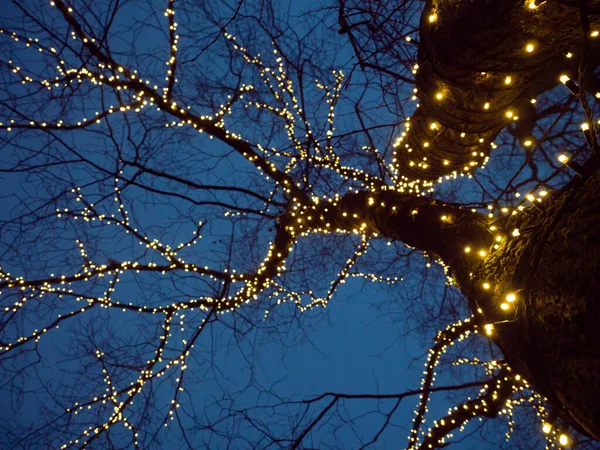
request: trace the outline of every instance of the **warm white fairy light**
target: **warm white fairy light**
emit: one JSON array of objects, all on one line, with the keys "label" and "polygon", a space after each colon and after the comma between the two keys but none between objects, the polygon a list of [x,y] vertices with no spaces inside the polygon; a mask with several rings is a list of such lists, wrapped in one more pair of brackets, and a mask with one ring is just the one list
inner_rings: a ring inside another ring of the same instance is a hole
[{"label": "warm white fairy light", "polygon": [[566,446],[569,444],[569,440],[567,435],[563,434],[562,433],[559,437],[559,441],[560,445],[565,446]]}]

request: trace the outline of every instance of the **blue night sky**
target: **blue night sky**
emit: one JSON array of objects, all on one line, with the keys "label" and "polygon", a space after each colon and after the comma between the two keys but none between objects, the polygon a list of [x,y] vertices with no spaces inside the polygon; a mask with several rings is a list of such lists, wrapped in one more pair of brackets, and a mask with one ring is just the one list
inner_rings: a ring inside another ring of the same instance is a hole
[{"label": "blue night sky", "polygon": [[[303,313],[289,300],[277,306],[277,297],[265,295],[236,311],[215,318],[196,308],[176,313],[171,323],[172,336],[156,371],[202,328],[187,358],[184,383],[177,367],[147,383],[127,413],[138,430],[139,448],[187,449],[290,448],[290,440],[275,444],[268,436],[293,440],[333,399],[301,403],[324,393],[363,394],[398,394],[419,388],[428,350],[439,327],[470,315],[459,291],[447,285],[442,266],[400,243],[376,240],[352,271],[399,279],[392,285],[350,276],[338,289],[326,308],[316,307]],[[196,266],[251,272],[261,263],[273,234],[274,218],[252,213],[265,205],[251,194],[199,189],[198,185],[234,186],[268,199],[274,184],[224,144],[177,124],[149,106],[140,113],[115,114],[89,130],[15,131],[2,137],[0,184],[0,262],[3,273],[32,279],[74,272],[89,260],[98,265],[124,261],[166,264],[160,253],[139,245],[140,238],[118,226],[72,220],[86,203],[110,216],[124,217],[117,205],[124,203],[132,230],[172,247],[192,239],[200,221],[201,239],[178,255]],[[367,125],[388,125],[372,132],[382,153],[402,130],[398,124],[415,109],[411,85],[396,85],[384,93],[373,74],[360,71],[347,37],[336,32],[336,10],[319,0],[275,2],[273,11],[261,2],[243,2],[234,21],[237,2],[174,1],[180,37],[173,100],[199,114],[213,113],[239,83],[254,84],[259,92],[248,94],[247,103],[268,98],[257,68],[244,61],[219,30],[224,25],[250,53],[264,55],[265,64],[276,69],[280,53],[291,56],[286,63],[287,76],[304,89],[305,108],[315,135],[325,136],[328,105],[314,79],[333,87],[332,69],[343,70],[347,78],[336,111],[336,136],[351,135],[334,145],[369,146],[353,110],[359,97]],[[165,316],[95,306],[47,332],[37,344],[29,342],[16,354],[0,355],[0,447],[8,449],[60,448],[89,426],[103,424],[114,410],[110,403],[72,415],[63,412],[77,402],[83,404],[108,389],[96,351],[102,351],[116,387],[128,386],[156,348]],[[341,399],[300,444],[303,449],[357,449],[375,439],[368,449],[405,448],[418,395],[401,399]],[[118,101],[115,94],[84,82],[40,103],[12,79],[8,59],[52,79],[57,73],[46,59],[5,35],[1,36],[2,120],[13,115],[8,106],[12,97],[25,97],[17,106],[37,120],[75,122]],[[113,56],[126,67],[163,88],[169,51],[168,22],[163,12],[168,2],[123,1],[107,36]],[[303,292],[301,304],[308,305],[311,291],[322,297],[361,241],[355,236],[309,236],[295,246],[281,290]],[[120,276],[111,301],[153,308],[170,303],[219,296],[220,284],[182,271],[162,275],[129,270]],[[113,278],[109,275],[72,288],[77,292],[60,298],[56,293],[28,301],[22,317],[2,316],[1,341],[11,342],[88,304],[75,296],[103,297]],[[484,371],[471,365],[450,365],[458,357],[488,360],[501,356],[477,335],[458,344],[442,360],[434,386],[452,386],[476,380]],[[235,105],[229,127],[266,148],[289,148],[283,124],[264,111]],[[46,2],[28,1],[3,4],[1,27],[27,29],[45,45],[51,46],[47,33],[20,18],[25,10],[66,34],[63,17]],[[509,420],[505,417],[484,424],[474,423],[450,439],[456,449],[514,448],[514,441],[503,443]],[[465,177],[439,189],[438,196],[476,205],[485,197],[479,187]],[[428,425],[479,388],[434,394],[425,420]],[[494,173],[499,186],[522,161],[501,145],[485,172]],[[515,441],[530,436],[523,448],[543,447],[528,409],[517,407]],[[110,440],[98,440],[91,448],[134,448],[131,432],[122,424],[111,428]],[[314,195],[348,192],[351,182],[314,176]],[[110,8],[101,2],[90,10],[76,2],[94,30],[110,19]],[[375,163],[357,151],[344,153],[345,163],[373,172]],[[133,162],[141,161],[149,168],[195,182],[196,187],[138,170]],[[12,307],[18,296],[9,288],[0,298],[2,309]],[[271,38],[262,26],[272,19],[279,52],[274,54]],[[78,57],[64,47],[65,67],[77,68]],[[176,420],[168,420],[171,402],[178,391]],[[416,7],[407,20],[417,28],[420,10]],[[81,187],[82,200],[69,190]],[[277,165],[286,159],[281,155],[271,158]],[[407,55],[416,50],[403,41]],[[57,218],[56,209],[70,211]],[[281,191],[272,196],[282,202]]]}]

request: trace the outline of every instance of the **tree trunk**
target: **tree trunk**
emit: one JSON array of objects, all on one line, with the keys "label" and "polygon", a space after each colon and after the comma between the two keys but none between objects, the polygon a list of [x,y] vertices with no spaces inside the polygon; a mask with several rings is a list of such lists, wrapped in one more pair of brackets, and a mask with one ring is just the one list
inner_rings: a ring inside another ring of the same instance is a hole
[{"label": "tree trunk", "polygon": [[[472,305],[482,308],[488,323],[498,322],[494,329],[494,338],[513,368],[521,374],[558,409],[556,413],[567,423],[596,440],[600,439],[600,174],[596,172],[586,180],[577,179],[561,192],[541,205],[542,211],[533,208],[512,218],[507,224],[506,230],[520,229],[520,236],[507,238],[474,272],[472,279],[463,285],[463,291],[468,295]],[[515,293],[516,299],[508,311],[500,308],[510,293]],[[485,289],[483,283],[489,283],[490,287]]]},{"label": "tree trunk", "polygon": [[[341,197],[335,205],[315,205],[301,219],[293,213],[281,223],[290,235],[314,231],[356,231],[376,233],[400,241],[441,258],[449,268],[481,324],[494,324],[491,338],[501,349],[513,370],[526,378],[536,391],[546,397],[562,421],[596,440],[600,440],[600,289],[600,173],[590,169],[591,175],[575,179],[570,185],[538,205],[507,219],[501,230],[491,231],[488,218],[456,206],[389,191],[352,193]],[[468,172],[488,159],[491,142],[504,127],[523,112],[530,99],[557,84],[560,72],[576,76],[582,32],[578,5],[568,1],[548,1],[532,10],[524,0],[484,0],[459,2],[427,2],[422,20],[417,83],[420,107],[410,121],[410,129],[395,155],[397,168],[407,181],[430,180],[456,172]],[[597,25],[600,0],[588,0],[591,23]],[[515,301],[507,301],[508,294],[514,294]],[[575,58],[564,57],[571,50]],[[511,234],[518,227],[520,235]]]},{"label": "tree trunk", "polygon": [[[475,1],[428,1],[421,19],[418,59],[419,68],[416,77],[420,107],[411,118],[409,131],[395,152],[395,162],[400,174],[412,181],[416,179],[433,181],[442,176],[454,173],[468,173],[485,163],[490,154],[492,142],[504,127],[518,119],[522,125],[526,121],[531,122],[524,132],[532,130],[535,110],[529,101],[559,83],[559,74],[566,73],[577,79],[582,34],[578,2],[550,0],[533,9],[529,8],[529,0],[479,0]],[[589,20],[595,28],[600,21],[600,0],[589,0]],[[598,56],[593,56],[592,67],[597,65]],[[573,58],[564,57],[568,52],[572,52]]]},{"label": "tree trunk", "polygon": [[[598,272],[600,257],[600,176],[597,172],[586,178],[579,178],[541,205],[542,211],[533,208],[510,218],[502,231],[503,241],[482,263],[475,248],[486,243],[485,237],[472,245],[464,239],[457,240],[456,255],[443,249],[418,247],[437,254],[450,266],[473,311],[482,310],[483,323],[494,323],[493,338],[505,355],[511,366],[531,383],[537,391],[548,398],[562,420],[594,439],[600,440],[600,279]],[[420,106],[411,119],[407,134],[395,153],[395,165],[407,181],[421,180],[432,181],[444,175],[469,172],[487,161],[493,139],[516,117],[532,114],[531,99],[557,84],[561,72],[577,78],[582,36],[580,1],[549,0],[532,9],[525,0],[483,0],[460,2],[428,1],[421,20],[417,83]],[[597,29],[600,16],[600,0],[588,0],[588,13],[593,29]],[[392,231],[392,224],[378,226],[385,235],[402,239],[403,230]],[[505,296],[513,292],[517,300],[508,303]],[[520,228],[520,236],[512,237],[512,228]],[[464,247],[470,245],[475,250],[465,254]],[[567,52],[573,52],[573,58],[565,58]]]}]

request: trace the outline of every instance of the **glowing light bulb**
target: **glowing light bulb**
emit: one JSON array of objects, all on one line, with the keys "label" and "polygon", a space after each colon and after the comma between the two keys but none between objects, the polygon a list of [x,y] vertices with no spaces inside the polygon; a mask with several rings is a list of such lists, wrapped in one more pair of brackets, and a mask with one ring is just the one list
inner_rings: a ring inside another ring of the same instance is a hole
[{"label": "glowing light bulb", "polygon": [[562,154],[558,156],[558,161],[564,164],[569,161],[569,160],[568,156]]},{"label": "glowing light bulb", "polygon": [[568,436],[564,434],[561,434],[559,437],[559,441],[560,445],[564,446],[568,445],[569,441]]},{"label": "glowing light bulb", "polygon": [[532,53],[535,49],[535,47],[533,43],[530,43],[526,45],[526,48],[525,48],[528,53]]},{"label": "glowing light bulb", "polygon": [[564,74],[560,76],[559,80],[564,84],[570,80],[569,76],[568,76],[565,74]]},{"label": "glowing light bulb", "polygon": [[506,310],[505,311],[509,309],[509,307],[510,307],[508,303],[502,303],[500,306],[502,310]]},{"label": "glowing light bulb", "polygon": [[581,129],[584,131],[588,131],[589,129],[589,124],[586,122],[585,122],[581,124]]},{"label": "glowing light bulb", "polygon": [[542,427],[542,430],[545,434],[549,434],[551,430],[551,425],[547,423],[544,423]]},{"label": "glowing light bulb", "polygon": [[508,85],[512,83],[512,78],[511,76],[507,76],[505,79],[505,84]]},{"label": "glowing light bulb", "polygon": [[483,288],[486,289],[486,290],[490,288],[490,284],[486,282],[484,283],[483,284]]},{"label": "glowing light bulb", "polygon": [[513,293],[509,293],[506,297],[506,301],[510,303],[514,302],[516,299],[516,295]]}]

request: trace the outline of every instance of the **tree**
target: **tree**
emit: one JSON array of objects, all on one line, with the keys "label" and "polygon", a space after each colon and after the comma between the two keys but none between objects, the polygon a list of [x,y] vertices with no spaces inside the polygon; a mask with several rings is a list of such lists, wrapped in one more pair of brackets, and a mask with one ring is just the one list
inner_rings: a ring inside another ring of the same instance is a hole
[{"label": "tree", "polygon": [[[597,110],[599,1],[594,1],[381,2],[359,1],[315,5],[311,11],[279,10],[276,2],[214,2],[170,0],[161,5],[113,0],[100,5],[56,0],[46,4],[16,2],[7,9],[2,31],[4,64],[1,112],[3,174],[18,185],[3,201],[12,214],[2,222],[2,314],[0,333],[4,391],[9,391],[16,412],[23,401],[41,411],[31,421],[4,419],[5,444],[13,447],[146,448],[169,445],[185,448],[309,448],[327,423],[335,432],[354,425],[335,409],[346,398],[394,399],[396,403],[362,446],[377,445],[403,397],[420,395],[407,448],[439,448],[472,420],[511,415],[516,405],[531,404],[550,446],[585,446],[600,438],[600,366],[596,269],[599,258]],[[423,256],[443,267],[447,292],[463,294],[431,313],[424,297],[402,308],[408,318],[441,327],[429,352],[421,388],[394,395],[329,393],[311,398],[262,402],[261,392],[221,393],[216,415],[195,409],[189,391],[210,372],[217,358],[210,335],[217,324],[228,333],[219,346],[237,345],[258,327],[272,340],[318,316],[300,313],[325,307],[342,284],[360,279],[390,282],[387,292],[403,295],[398,273],[406,272],[425,285],[427,274],[414,261]],[[475,364],[476,381],[434,387],[435,369],[445,352]],[[425,426],[429,399],[434,391],[469,391],[450,412]],[[256,408],[235,409],[235,394],[256,400]]]}]

